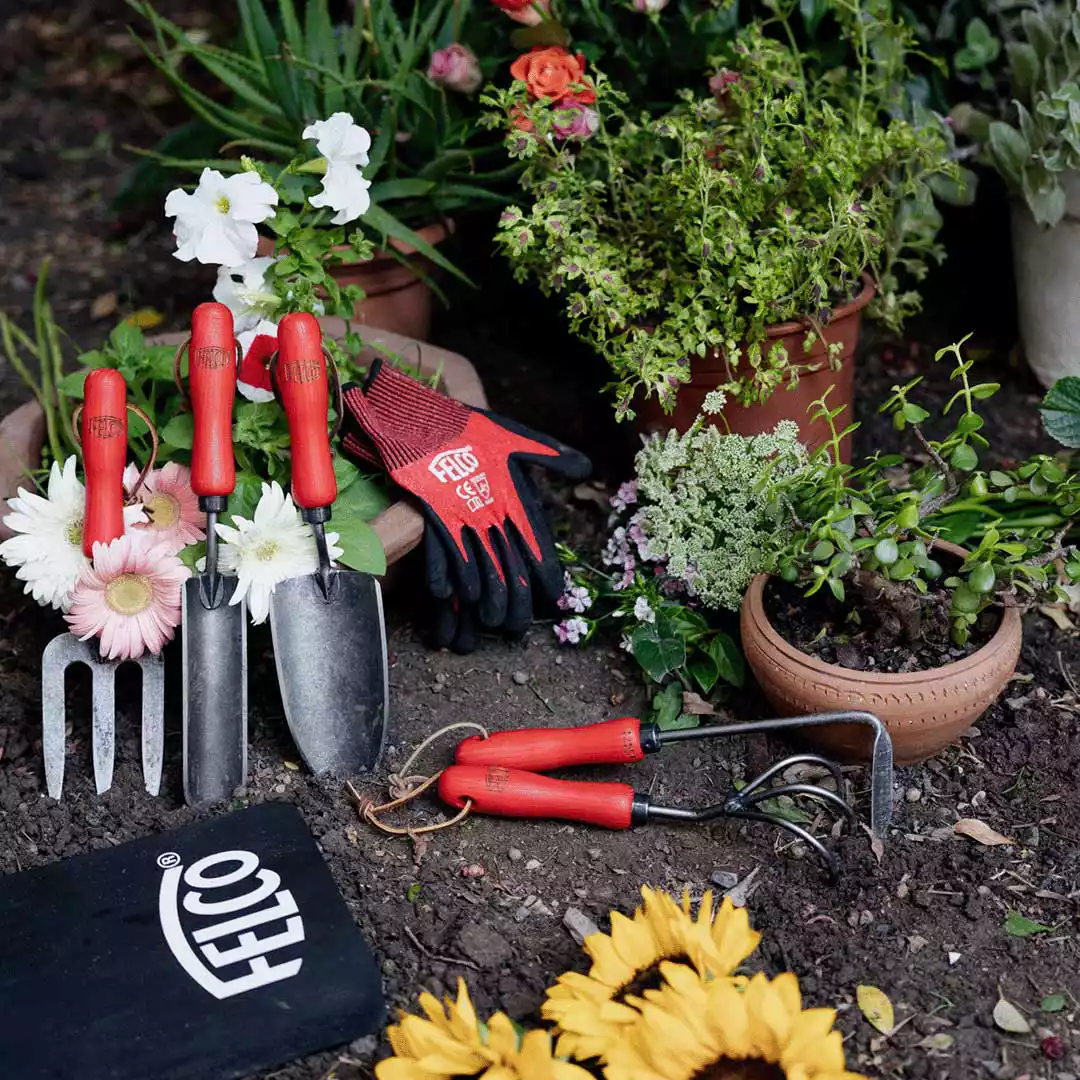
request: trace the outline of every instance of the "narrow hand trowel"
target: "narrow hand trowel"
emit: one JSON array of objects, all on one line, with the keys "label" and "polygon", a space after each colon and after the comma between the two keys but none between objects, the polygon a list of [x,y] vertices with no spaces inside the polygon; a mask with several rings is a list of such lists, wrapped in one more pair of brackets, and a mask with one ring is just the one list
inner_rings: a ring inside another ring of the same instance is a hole
[{"label": "narrow hand trowel", "polygon": [[312,525],[318,553],[318,571],[278,583],[271,599],[270,616],[279,685],[290,731],[303,760],[314,773],[344,776],[376,768],[383,746],[388,710],[386,639],[380,585],[373,576],[331,567],[324,530],[338,492],[327,431],[329,396],[326,364],[318,321],[308,313],[286,314],[278,328],[279,350],[271,373],[288,421],[292,458],[291,493],[304,521]]},{"label": "narrow hand trowel", "polygon": [[[92,756],[96,790],[99,795],[111,788],[115,753],[115,673],[122,661],[101,659],[98,642],[66,633],[51,639],[42,656],[42,740],[47,789],[53,799],[61,798],[66,755],[66,707],[65,672],[72,663],[84,663],[92,672]],[[127,417],[126,384],[118,371],[103,368],[91,371],[85,381],[80,433],[86,482],[86,497],[83,527],[83,551],[92,558],[94,543],[109,543],[124,534],[124,501],[123,476],[127,451]],[[142,764],[145,788],[152,795],[159,793],[164,741],[164,670],[161,655],[145,654],[136,661],[142,669]]]},{"label": "narrow hand trowel", "polygon": [[188,346],[190,395],[194,424],[191,485],[207,518],[207,547],[205,571],[185,582],[183,593],[183,779],[185,800],[189,805],[227,800],[247,780],[247,734],[246,603],[230,605],[226,581],[218,572],[218,540],[214,526],[236,484],[231,432],[236,380],[236,345],[231,311],[221,303],[203,303],[193,311],[191,339]]}]

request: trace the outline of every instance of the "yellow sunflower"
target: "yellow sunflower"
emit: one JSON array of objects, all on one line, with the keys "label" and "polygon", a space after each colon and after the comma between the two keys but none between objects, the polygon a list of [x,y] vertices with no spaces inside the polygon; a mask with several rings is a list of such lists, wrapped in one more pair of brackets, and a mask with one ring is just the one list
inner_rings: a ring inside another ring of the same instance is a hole
[{"label": "yellow sunflower", "polygon": [[606,1049],[620,1038],[622,1028],[639,1020],[637,1012],[626,1004],[626,999],[658,984],[661,960],[686,961],[703,976],[729,977],[755,949],[761,936],[750,928],[748,914],[725,899],[714,917],[712,893],[706,893],[694,918],[688,894],[684,894],[681,905],[664,891],[642,888],[643,905],[630,919],[614,911],[611,916],[611,934],[592,934],[583,946],[593,962],[588,974],[566,972],[548,992],[541,1015],[556,1024],[559,1032],[558,1054],[582,1060],[605,1057]]},{"label": "yellow sunflower", "polygon": [[637,1023],[624,1028],[620,1039],[608,1047],[605,1080],[853,1080],[866,1079],[846,1070],[841,1032],[833,1030],[834,1009],[803,1009],[797,977],[789,972],[772,980],[759,973],[740,986],[730,979],[710,979],[686,965],[664,963],[662,986],[632,999],[638,1013]]},{"label": "yellow sunflower", "polygon": [[479,1022],[464,982],[459,980],[457,1001],[441,1003],[431,994],[422,994],[418,1001],[427,1018],[403,1013],[399,1024],[390,1026],[386,1032],[395,1055],[375,1065],[376,1080],[445,1080],[449,1078],[483,1077],[487,1080],[594,1080],[584,1068],[553,1057],[551,1036],[544,1030],[522,1031],[503,1013],[497,1013],[485,1024]]}]

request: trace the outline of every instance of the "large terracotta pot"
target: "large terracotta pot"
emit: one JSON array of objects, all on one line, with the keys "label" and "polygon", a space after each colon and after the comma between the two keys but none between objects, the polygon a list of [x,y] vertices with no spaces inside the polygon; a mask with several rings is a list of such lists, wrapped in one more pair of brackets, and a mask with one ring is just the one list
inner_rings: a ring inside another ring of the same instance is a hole
[{"label": "large terracotta pot", "polygon": [[[742,644],[746,659],[770,703],[783,716],[848,709],[865,710],[876,714],[889,729],[897,764],[912,764],[926,760],[960,737],[993,702],[1011,678],[1020,655],[1022,632],[1021,616],[1015,608],[1005,608],[998,630],[987,644],[970,656],[936,669],[899,674],[861,672],[826,663],[799,650],[781,637],[768,620],[763,601],[768,574],[755,577],[743,600],[740,618]],[[842,760],[869,761],[870,736],[847,725],[808,729],[805,737]],[[940,541],[936,547],[963,558],[964,550]]]},{"label": "large terracotta pot", "polygon": [[[367,295],[355,305],[353,321],[421,341],[426,340],[430,330],[432,306],[432,291],[420,274],[430,275],[434,267],[430,261],[405,242],[392,239],[390,245],[408,260],[404,265],[386,250],[378,251],[372,261],[336,267],[331,272],[340,286],[359,285]],[[452,223],[444,224],[440,222],[421,227],[415,232],[432,247],[442,242],[453,230]],[[274,254],[274,242],[270,238],[260,237],[257,254],[263,256]]]},{"label": "large terracotta pot", "polygon": [[[382,354],[376,347],[403,357],[409,365],[427,375],[439,373],[441,390],[449,396],[472,406],[487,408],[485,392],[473,365],[464,356],[390,331],[368,327],[363,330],[365,348],[360,358],[362,364]],[[0,501],[13,496],[19,486],[28,486],[24,469],[39,467],[45,434],[43,413],[35,401],[21,406],[0,422]],[[393,565],[421,543],[425,519],[411,503],[397,501],[371,522],[384,547],[388,565]],[[341,318],[326,317],[319,320],[325,334],[339,341],[343,340],[350,324]],[[179,344],[187,334],[166,334],[150,339],[154,344]],[[0,541],[11,534],[0,524]]]},{"label": "large terracotta pot", "polygon": [[[829,399],[832,406],[847,405],[846,420],[850,422],[855,354],[861,325],[862,311],[873,298],[876,289],[869,277],[864,277],[863,289],[855,299],[837,309],[825,332],[825,340],[818,339],[807,354],[802,351],[807,328],[801,321],[778,324],[767,329],[764,350],[779,342],[786,348],[789,358],[801,364],[820,364],[820,369],[801,376],[795,389],[778,389],[763,403],[746,406],[731,404],[712,422],[736,434],[751,435],[771,431],[780,420],[789,419],[799,424],[804,441],[812,450],[826,442],[830,434],[826,423],[809,420],[808,407],[831,387],[835,387]],[[678,388],[673,413],[666,414],[653,394],[637,408],[639,420],[646,432],[674,430],[685,432],[698,416],[707,394],[729,379],[729,374],[719,350],[712,350],[705,358],[692,358],[690,380]],[[826,343],[841,345],[841,363],[838,370],[832,368],[826,358]],[[845,462],[848,458],[850,440],[845,440]]]}]

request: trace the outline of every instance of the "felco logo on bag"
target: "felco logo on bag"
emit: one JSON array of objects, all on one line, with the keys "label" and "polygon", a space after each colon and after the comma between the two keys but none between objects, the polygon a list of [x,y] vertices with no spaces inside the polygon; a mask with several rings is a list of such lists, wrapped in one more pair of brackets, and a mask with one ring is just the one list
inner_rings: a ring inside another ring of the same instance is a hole
[{"label": "felco logo on bag", "polygon": [[[305,940],[304,924],[291,891],[281,887],[280,875],[259,865],[259,857],[250,851],[232,850],[205,856],[184,869],[180,854],[166,851],[156,860],[163,873],[159,889],[159,920],[168,948],[188,976],[219,1001],[295,976],[303,964],[294,947]],[[238,891],[241,882],[252,886]]]}]

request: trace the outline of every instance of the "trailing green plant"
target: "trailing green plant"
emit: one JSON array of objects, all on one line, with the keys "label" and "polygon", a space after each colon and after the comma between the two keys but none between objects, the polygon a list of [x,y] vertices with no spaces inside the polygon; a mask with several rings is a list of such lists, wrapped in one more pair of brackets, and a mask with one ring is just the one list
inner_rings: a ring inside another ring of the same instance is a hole
[{"label": "trailing green plant", "polygon": [[[1066,212],[1066,193],[1061,181],[1064,174],[1080,170],[1080,0],[1033,0],[1029,3],[991,8],[995,31],[980,18],[969,23],[967,51],[972,68],[978,71],[983,86],[994,93],[985,108],[958,105],[953,114],[959,129],[979,145],[982,159],[995,167],[1015,194],[1021,195],[1037,222],[1048,227],[1056,226]],[[1003,48],[1005,63],[998,62]]]},{"label": "trailing green plant", "polygon": [[[743,683],[744,665],[738,646],[725,627],[754,574],[773,570],[794,525],[773,493],[773,486],[789,482],[809,465],[794,422],[781,422],[774,432],[748,438],[722,433],[702,416],[685,434],[654,435],[637,454],[635,479],[622,485],[612,500],[612,533],[601,558],[603,569],[589,566],[569,552],[567,586],[561,605],[568,615],[554,630],[562,642],[586,641],[605,619],[615,623],[622,635],[623,645],[635,658],[652,685],[662,688],[654,700],[658,722],[667,726],[696,724],[696,715],[683,710],[682,692],[709,695]],[[722,394],[707,402],[712,410],[723,407]]]},{"label": "trailing green plant", "polygon": [[[366,238],[396,255],[389,241],[402,241],[445,269],[454,269],[442,254],[418,235],[414,228],[478,203],[503,201],[492,188],[513,173],[502,163],[486,172],[481,164],[484,153],[498,149],[477,141],[477,127],[463,96],[449,92],[426,75],[432,48],[454,41],[461,17],[459,0],[416,0],[404,6],[385,0],[349,5],[354,14],[348,24],[333,21],[328,0],[280,0],[274,20],[264,0],[235,0],[243,35],[236,49],[207,43],[161,15],[148,0],[127,0],[149,24],[150,36],[136,35],[150,59],[196,117],[219,133],[223,153],[215,159],[178,159],[174,154],[150,153],[158,162],[197,170],[209,166],[226,173],[241,170],[241,162],[229,150],[255,150],[273,167],[282,168],[306,152],[302,133],[311,122],[344,111],[373,134],[369,170],[380,178],[371,188],[371,205],[359,227]],[[290,201],[298,203],[314,191],[319,177],[292,172],[287,177]],[[204,93],[188,73],[188,61],[196,65],[219,86],[220,92]]]},{"label": "trailing green plant", "polygon": [[[1061,582],[1080,580],[1080,552],[1064,540],[1080,509],[1080,476],[1063,468],[1052,456],[1039,454],[1012,468],[980,468],[989,446],[977,404],[998,392],[999,384],[971,380],[972,361],[961,352],[965,340],[939,351],[934,359],[951,358],[958,390],[939,412],[952,423],[945,437],[933,440],[924,429],[932,414],[913,398],[921,378],[894,388],[880,410],[890,415],[897,430],[910,432],[927,462],[898,484],[889,471],[905,462],[902,456],[876,453],[857,466],[840,461],[841,443],[859,425],[838,426],[844,408],[830,408],[827,395],[813,405],[814,414],[828,423],[833,438],[815,454],[811,469],[775,490],[799,526],[778,564],[782,579],[801,585],[808,596],[827,588],[840,603],[852,603],[864,619],[873,618],[883,636],[911,644],[950,636],[955,644],[965,645],[980,616],[991,607],[1024,607],[1044,596],[1058,595]],[[943,512],[960,499],[985,497],[993,490],[1007,502],[1028,492],[1054,505],[1064,524],[1018,530],[989,525],[957,566],[936,554]]]},{"label": "trailing green plant", "polygon": [[866,272],[878,289],[872,312],[893,328],[920,305],[911,287],[944,252],[935,239],[941,220],[933,199],[933,185],[953,185],[952,196],[964,195],[947,125],[903,92],[912,33],[890,16],[855,0],[836,9],[849,51],[846,65],[827,62],[790,44],[793,4],[778,5],[774,19],[744,31],[713,77],[713,97],[685,92],[679,106],[657,117],[636,112],[625,93],[602,74],[580,76],[562,101],[551,101],[528,78],[483,98],[494,110],[488,122],[505,127],[510,155],[525,162],[522,183],[528,203],[503,212],[498,237],[519,279],[533,277],[545,292],[562,295],[571,330],[603,355],[613,371],[618,417],[630,417],[635,393],[655,394],[668,410],[694,359],[719,349],[730,373],[721,388],[744,404],[762,400],[782,386],[795,384],[808,365],[765,339],[766,326],[798,318],[807,326],[806,347],[827,333],[833,310],[859,293]]}]

